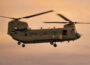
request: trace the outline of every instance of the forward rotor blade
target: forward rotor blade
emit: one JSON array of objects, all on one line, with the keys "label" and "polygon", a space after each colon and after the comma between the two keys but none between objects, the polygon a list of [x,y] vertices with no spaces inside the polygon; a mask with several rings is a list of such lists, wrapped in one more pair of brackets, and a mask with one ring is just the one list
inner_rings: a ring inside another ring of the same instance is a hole
[{"label": "forward rotor blade", "polygon": [[36,14],[24,17],[21,18],[29,18],[37,16],[48,13],[53,12],[53,10],[49,10],[51,11],[48,11]]},{"label": "forward rotor blade", "polygon": [[68,22],[43,22],[46,23],[60,23],[64,24]]},{"label": "forward rotor blade", "polygon": [[29,18],[37,16],[48,13],[53,12],[53,10],[49,10],[49,11],[44,12],[32,15],[19,18],[15,18],[3,16],[0,16],[0,17],[12,19],[18,20],[24,18]]},{"label": "forward rotor blade", "polygon": [[8,17],[4,16],[0,16],[0,17],[4,18],[15,19],[15,18]]},{"label": "forward rotor blade", "polygon": [[61,14],[56,14],[65,20],[71,22],[73,22]]}]

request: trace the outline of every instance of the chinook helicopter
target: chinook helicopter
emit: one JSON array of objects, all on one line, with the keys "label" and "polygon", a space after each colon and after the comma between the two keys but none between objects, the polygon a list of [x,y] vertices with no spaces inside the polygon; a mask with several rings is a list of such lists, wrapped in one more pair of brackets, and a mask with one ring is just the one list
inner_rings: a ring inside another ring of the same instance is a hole
[{"label": "chinook helicopter", "polygon": [[53,12],[53,10],[51,10],[49,11],[33,15],[20,18],[14,18],[2,16],[0,16],[1,17],[13,19],[14,20],[11,20],[8,24],[8,35],[10,35],[13,39],[18,41],[17,45],[18,44],[19,46],[22,42],[22,47],[25,47],[25,44],[31,44],[42,43],[51,42],[49,43],[55,47],[57,47],[56,41],[57,42],[61,42],[68,41],[68,42],[72,40],[76,40],[80,38],[82,36],[80,34],[76,32],[75,25],[76,24],[90,24],[90,23],[84,23],[78,22],[74,22],[70,20],[61,14],[56,14],[65,20],[69,22],[43,22],[46,23],[61,23],[65,24],[63,28],[58,28],[44,29],[40,28],[42,29],[29,29],[28,24],[26,22],[20,21],[20,19],[27,18],[29,18],[44,14],[51,12]]}]

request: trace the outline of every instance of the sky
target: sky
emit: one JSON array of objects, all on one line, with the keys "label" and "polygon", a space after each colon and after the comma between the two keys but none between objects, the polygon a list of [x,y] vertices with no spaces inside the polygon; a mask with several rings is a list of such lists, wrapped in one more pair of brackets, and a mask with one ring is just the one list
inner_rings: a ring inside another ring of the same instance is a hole
[{"label": "sky", "polygon": [[[77,24],[76,27],[77,31],[83,36],[81,38],[75,41],[71,41],[70,43],[66,42],[60,43],[62,42],[58,42],[57,44],[58,46],[59,47],[55,48],[48,43],[34,44],[29,44],[24,48],[20,47],[22,46],[17,45],[17,41],[12,39],[7,33],[8,23],[10,20],[11,19],[0,18],[0,65],[90,65],[90,40],[90,25],[83,24],[81,25]],[[59,24],[45,24],[42,22],[53,21],[65,21],[56,15],[59,13],[60,13],[67,17],[68,18],[73,21],[86,22],[90,22],[90,0],[0,0],[0,16],[5,16],[14,17],[16,18],[30,15],[46,11],[50,10],[54,10],[54,12],[42,15],[28,19],[24,19],[20,20],[23,21],[27,22],[30,28],[35,29],[40,29],[40,27],[47,28],[57,27],[55,28],[63,27],[63,25]]]}]

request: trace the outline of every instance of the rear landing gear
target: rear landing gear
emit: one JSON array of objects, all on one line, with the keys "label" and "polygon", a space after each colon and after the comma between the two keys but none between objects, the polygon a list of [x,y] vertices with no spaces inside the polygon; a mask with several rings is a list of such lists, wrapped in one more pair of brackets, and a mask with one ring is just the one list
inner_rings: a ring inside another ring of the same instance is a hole
[{"label": "rear landing gear", "polygon": [[49,43],[55,47],[57,47],[57,46],[56,42],[51,42]]}]

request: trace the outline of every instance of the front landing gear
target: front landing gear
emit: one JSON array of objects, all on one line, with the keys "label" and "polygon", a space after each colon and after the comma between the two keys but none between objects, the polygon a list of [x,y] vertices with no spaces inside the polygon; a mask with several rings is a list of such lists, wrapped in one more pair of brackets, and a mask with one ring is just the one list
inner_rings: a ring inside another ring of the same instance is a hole
[{"label": "front landing gear", "polygon": [[58,47],[57,46],[56,42],[55,44],[53,44],[54,47]]},{"label": "front landing gear", "polygon": [[[21,42],[19,40],[17,44],[20,45],[21,45]],[[23,42],[22,47],[25,47],[25,44]]]},{"label": "front landing gear", "polygon": [[57,47],[57,46],[56,42],[51,42],[49,43],[55,47]]},{"label": "front landing gear", "polygon": [[20,42],[16,43],[19,45],[22,43]]}]

